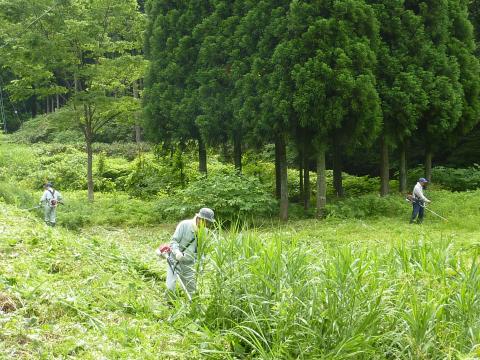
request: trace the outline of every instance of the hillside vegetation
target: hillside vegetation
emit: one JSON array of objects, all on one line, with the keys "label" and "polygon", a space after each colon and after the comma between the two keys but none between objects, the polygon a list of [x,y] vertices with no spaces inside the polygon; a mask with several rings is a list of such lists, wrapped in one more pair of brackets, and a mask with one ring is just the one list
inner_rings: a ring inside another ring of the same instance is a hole
[{"label": "hillside vegetation", "polygon": [[[49,228],[42,223],[41,214],[23,209],[35,204],[41,192],[36,185],[52,167],[43,167],[49,156],[33,156],[43,149],[3,143],[1,147],[0,226],[0,308],[3,317],[0,334],[0,352],[8,359],[103,359],[193,359],[202,358],[225,359],[351,358],[362,359],[437,359],[452,358],[475,359],[480,341],[479,285],[478,259],[480,244],[478,221],[480,214],[480,191],[451,192],[438,186],[428,190],[432,210],[449,219],[445,221],[428,212],[424,225],[409,225],[410,205],[400,196],[379,197],[363,186],[365,179],[347,176],[358,195],[328,204],[329,214],[325,220],[300,219],[283,224],[266,216],[248,224],[217,229],[217,236],[201,246],[199,293],[191,305],[180,293],[172,308],[167,307],[164,296],[165,264],[157,261],[153,250],[172,235],[175,223],[185,215],[174,211],[171,218],[162,218],[160,206],[189,187],[145,198],[132,196],[124,189],[113,189],[99,194],[93,205],[85,202],[85,191],[75,187],[75,181],[65,182],[65,207],[59,209],[59,227]],[[107,157],[106,161],[135,169],[134,160]],[[68,147],[56,155],[60,169],[72,150]]]}]

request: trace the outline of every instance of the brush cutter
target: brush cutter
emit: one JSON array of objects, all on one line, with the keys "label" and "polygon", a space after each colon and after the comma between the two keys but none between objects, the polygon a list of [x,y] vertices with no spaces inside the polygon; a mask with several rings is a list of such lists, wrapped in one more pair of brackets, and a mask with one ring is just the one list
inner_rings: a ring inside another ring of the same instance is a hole
[{"label": "brush cutter", "polygon": [[29,211],[43,207],[41,206],[43,205],[38,205],[36,206],[31,208],[25,209],[22,210]]},{"label": "brush cutter", "polygon": [[182,279],[176,270],[176,263],[175,266],[170,258],[171,251],[171,247],[167,244],[163,244],[156,250],[156,254],[161,258],[165,258],[170,269],[174,275],[176,275],[181,287],[187,296],[190,302],[191,300],[192,302],[192,298],[185,285]]},{"label": "brush cutter", "polygon": [[435,212],[431,210],[424,205],[419,205],[421,206],[428,211],[438,217],[445,221],[449,221],[444,217],[443,217]]}]

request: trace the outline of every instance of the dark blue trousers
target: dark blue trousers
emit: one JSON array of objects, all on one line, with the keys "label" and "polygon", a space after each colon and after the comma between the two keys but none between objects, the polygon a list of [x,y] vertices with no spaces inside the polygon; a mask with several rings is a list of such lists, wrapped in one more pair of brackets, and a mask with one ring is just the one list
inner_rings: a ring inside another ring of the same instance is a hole
[{"label": "dark blue trousers", "polygon": [[414,201],[413,204],[413,209],[411,218],[410,223],[413,223],[418,216],[418,223],[422,223],[424,216],[424,203],[420,201]]}]

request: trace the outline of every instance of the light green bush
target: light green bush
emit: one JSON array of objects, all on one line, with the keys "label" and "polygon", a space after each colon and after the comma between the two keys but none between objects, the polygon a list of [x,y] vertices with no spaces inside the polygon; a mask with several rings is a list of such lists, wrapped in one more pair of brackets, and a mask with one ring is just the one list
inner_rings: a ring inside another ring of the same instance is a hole
[{"label": "light green bush", "polygon": [[124,192],[101,193],[99,192],[95,194],[95,200],[92,204],[87,201],[87,195],[85,191],[79,191],[75,192],[69,192],[64,194],[65,200],[65,205],[58,208],[58,221],[60,225],[70,229],[77,230],[89,226],[99,225],[110,226],[141,226],[157,224],[160,220],[160,215],[154,211],[155,203],[147,201],[129,198]]},{"label": "light green bush", "polygon": [[157,211],[162,214],[165,218],[181,218],[194,214],[202,207],[209,207],[215,210],[218,218],[225,220],[234,220],[239,217],[248,220],[258,216],[268,216],[272,214],[276,211],[276,202],[267,189],[256,178],[231,172],[232,173],[220,173],[212,174],[207,177],[202,177],[197,180],[190,183],[186,188],[179,191],[173,196],[164,198],[159,201],[157,205]]},{"label": "light green bush", "polygon": [[393,196],[381,197],[376,194],[368,194],[355,197],[343,199],[326,205],[327,216],[339,218],[359,218],[363,219],[381,216],[386,217],[392,217],[401,216],[408,212],[409,205],[402,196]]},{"label": "light green bush", "polygon": [[80,128],[75,128],[72,123],[72,119],[73,115],[71,110],[65,107],[52,113],[38,116],[24,123],[19,130],[12,135],[12,139],[16,142],[23,143],[28,143],[51,142],[55,141],[63,143],[75,143],[83,140],[83,135]]}]

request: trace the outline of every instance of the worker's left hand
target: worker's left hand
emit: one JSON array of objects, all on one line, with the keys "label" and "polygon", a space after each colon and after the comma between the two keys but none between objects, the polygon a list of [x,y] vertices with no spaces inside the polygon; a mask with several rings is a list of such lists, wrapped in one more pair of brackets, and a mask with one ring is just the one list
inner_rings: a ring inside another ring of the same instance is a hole
[{"label": "worker's left hand", "polygon": [[178,251],[175,256],[177,261],[181,261],[184,257],[184,254],[182,252]]}]

